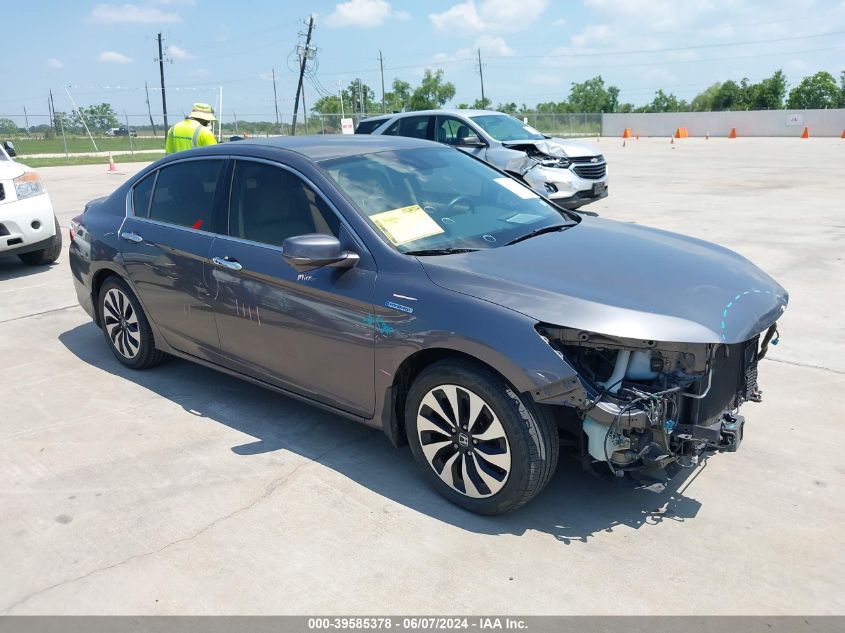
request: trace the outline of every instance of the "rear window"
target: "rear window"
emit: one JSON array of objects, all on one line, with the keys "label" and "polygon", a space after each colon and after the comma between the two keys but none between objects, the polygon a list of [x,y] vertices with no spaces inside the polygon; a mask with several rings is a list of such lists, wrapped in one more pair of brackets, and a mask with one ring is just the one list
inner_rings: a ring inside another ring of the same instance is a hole
[{"label": "rear window", "polygon": [[212,230],[213,207],[214,196],[220,171],[224,163],[224,160],[191,160],[160,168],[151,202],[148,217],[151,219],[200,230],[208,231]]},{"label": "rear window", "polygon": [[393,135],[424,139],[428,139],[428,128],[431,117],[427,116],[415,116],[411,117],[405,117],[398,120],[387,129],[384,133],[386,135]]},{"label": "rear window", "polygon": [[357,125],[355,132],[357,134],[370,134],[387,120],[382,118],[382,119],[367,120],[363,120]]}]

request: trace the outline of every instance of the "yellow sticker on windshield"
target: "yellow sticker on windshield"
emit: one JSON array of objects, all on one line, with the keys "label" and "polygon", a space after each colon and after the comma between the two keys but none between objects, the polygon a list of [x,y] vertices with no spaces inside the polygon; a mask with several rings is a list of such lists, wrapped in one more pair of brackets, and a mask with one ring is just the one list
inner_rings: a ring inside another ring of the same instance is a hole
[{"label": "yellow sticker on windshield", "polygon": [[444,229],[418,205],[412,205],[406,207],[385,211],[369,217],[394,245],[400,245],[420,239],[443,233]]}]

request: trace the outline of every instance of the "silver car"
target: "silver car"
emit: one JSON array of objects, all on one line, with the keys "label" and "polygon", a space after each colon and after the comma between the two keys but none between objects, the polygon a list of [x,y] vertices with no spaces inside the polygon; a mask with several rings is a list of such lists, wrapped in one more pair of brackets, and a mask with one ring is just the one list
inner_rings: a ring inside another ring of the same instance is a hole
[{"label": "silver car", "polygon": [[521,179],[538,192],[566,208],[573,209],[607,196],[608,192],[607,163],[596,147],[588,144],[545,135],[516,118],[497,111],[457,109],[408,112],[368,118],[361,121],[356,130],[356,134],[396,135],[432,140],[458,147]]}]

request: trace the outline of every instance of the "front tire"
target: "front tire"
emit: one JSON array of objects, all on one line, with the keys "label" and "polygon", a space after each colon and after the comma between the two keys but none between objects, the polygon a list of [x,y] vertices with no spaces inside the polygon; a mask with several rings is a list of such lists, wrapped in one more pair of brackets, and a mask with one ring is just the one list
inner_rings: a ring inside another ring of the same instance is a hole
[{"label": "front tire", "polygon": [[559,449],[557,429],[554,420],[548,411],[523,398],[500,376],[487,368],[461,360],[446,360],[434,364],[422,371],[412,385],[407,398],[405,411],[406,431],[413,456],[426,477],[437,491],[455,504],[478,514],[491,515],[512,511],[536,496],[549,481],[556,467]]},{"label": "front tire", "polygon": [[24,264],[35,266],[41,266],[50,264],[56,261],[61,253],[62,245],[62,236],[60,227],[58,221],[54,215],[55,233],[50,244],[47,248],[42,249],[19,254],[18,257]]},{"label": "front tire", "polygon": [[116,277],[111,277],[103,283],[99,293],[98,305],[102,329],[110,349],[117,359],[124,365],[133,369],[144,369],[160,363],[166,355],[155,348],[153,332],[138,300],[125,281]]}]

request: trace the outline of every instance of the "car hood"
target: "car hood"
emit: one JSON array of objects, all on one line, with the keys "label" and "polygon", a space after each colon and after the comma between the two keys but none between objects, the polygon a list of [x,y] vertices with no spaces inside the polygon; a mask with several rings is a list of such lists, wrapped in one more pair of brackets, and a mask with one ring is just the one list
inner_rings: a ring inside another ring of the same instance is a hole
[{"label": "car hood", "polygon": [[655,229],[585,216],[579,225],[554,233],[542,235],[508,246],[463,254],[419,258],[430,279],[439,286],[515,310],[541,322],[619,337],[670,342],[705,343],[738,343],[749,339],[775,323],[787,305],[788,295],[783,287],[745,258],[725,248],[704,241]]},{"label": "car hood", "polygon": [[10,180],[19,176],[28,171],[32,171],[31,169],[21,164],[14,161],[4,161],[0,161],[0,180]]},{"label": "car hood", "polygon": [[600,153],[596,147],[585,143],[555,137],[542,140],[509,141],[502,144],[506,147],[533,145],[541,152],[553,157],[587,157],[598,156]]}]

